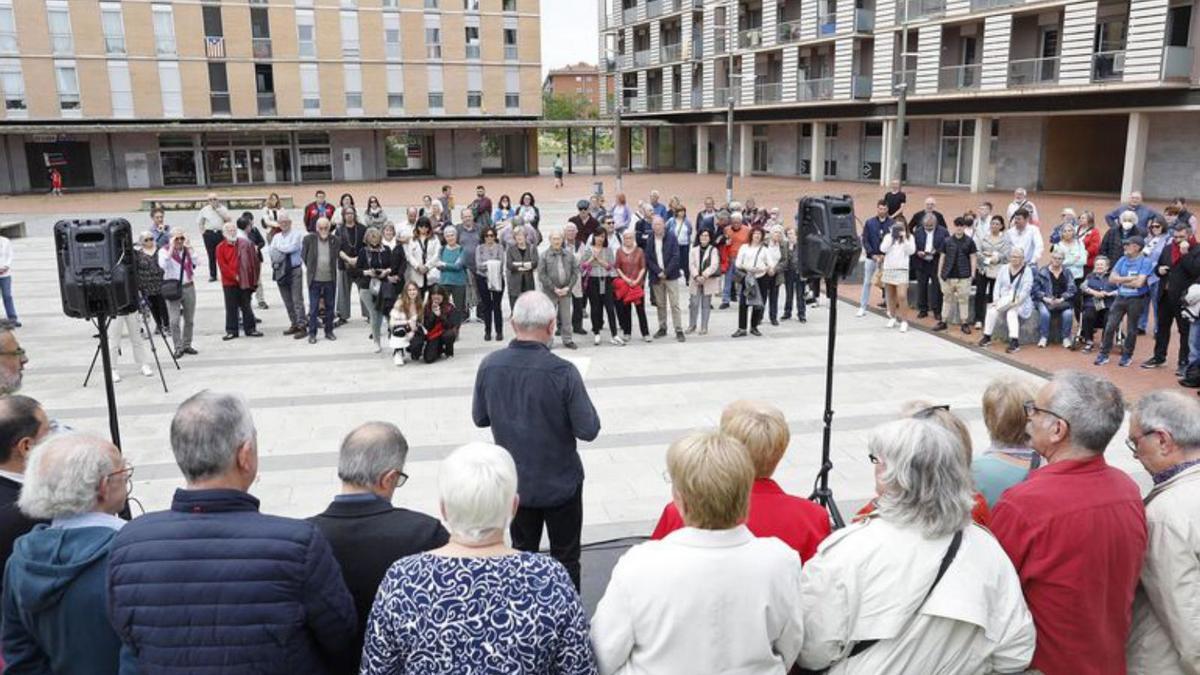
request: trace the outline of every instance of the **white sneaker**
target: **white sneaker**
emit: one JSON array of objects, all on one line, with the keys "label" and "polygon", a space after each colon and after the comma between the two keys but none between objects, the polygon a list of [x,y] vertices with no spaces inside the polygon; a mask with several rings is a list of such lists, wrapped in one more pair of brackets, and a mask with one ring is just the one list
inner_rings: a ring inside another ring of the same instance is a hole
[{"label": "white sneaker", "polygon": [[897,323],[897,320],[894,316],[889,318],[889,320],[885,326],[889,329],[896,327]]},{"label": "white sneaker", "polygon": [[899,328],[899,332],[904,333],[908,332],[908,327],[909,325],[907,321],[902,321]]},{"label": "white sneaker", "polygon": [[599,346],[601,343],[601,337],[598,333],[594,335],[594,339],[593,341],[595,346]]},{"label": "white sneaker", "polygon": [[644,335],[643,338],[644,342],[648,343],[652,343],[654,338],[650,335]]},{"label": "white sneaker", "polygon": [[1069,349],[1072,345],[1072,340],[1070,339],[1064,339],[1063,341],[1062,339],[1062,344],[1063,348]]},{"label": "white sneaker", "polygon": [[141,367],[141,372],[144,376],[149,377],[153,376],[154,372],[152,368],[147,364],[143,364]]},{"label": "white sneaker", "polygon": [[[610,343],[615,346],[623,346],[626,344],[618,337],[614,336],[610,339]],[[596,343],[599,344],[599,342]]]},{"label": "white sneaker", "polygon": [[1039,339],[1037,344],[1038,348],[1044,348],[1046,347],[1048,342],[1047,338],[1043,337]]},{"label": "white sneaker", "polygon": [[120,382],[121,378],[120,373],[114,370],[112,373],[112,379],[114,383]]},{"label": "white sneaker", "polygon": [[974,325],[974,329],[978,330],[982,330],[983,326],[982,322],[975,322]]},{"label": "white sneaker", "polygon": [[404,357],[398,354],[393,357],[393,362],[396,367],[402,367],[405,363]]},{"label": "white sneaker", "polygon": [[866,316],[866,309],[863,307],[860,307],[857,311],[855,316],[860,318]]}]

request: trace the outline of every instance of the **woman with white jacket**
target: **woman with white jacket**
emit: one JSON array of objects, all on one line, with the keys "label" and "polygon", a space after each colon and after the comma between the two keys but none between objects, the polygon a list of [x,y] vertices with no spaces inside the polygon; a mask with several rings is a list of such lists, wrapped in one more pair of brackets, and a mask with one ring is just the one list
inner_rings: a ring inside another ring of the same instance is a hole
[{"label": "woman with white jacket", "polygon": [[989,347],[996,322],[1002,317],[1006,320],[1009,342],[1006,353],[1013,353],[1020,350],[1019,341],[1020,321],[1029,317],[1033,311],[1032,293],[1034,274],[1024,259],[1024,252],[1018,248],[1013,248],[1009,255],[1009,264],[998,271],[993,293],[993,302],[987,308],[984,324],[984,334],[978,345],[983,348]]},{"label": "woman with white jacket", "polygon": [[[738,295],[738,330],[731,336],[735,338],[746,336],[748,308],[750,310],[750,335],[762,336],[758,328],[763,317],[766,301],[773,278],[767,276],[767,271],[777,266],[779,262],[779,251],[764,244],[765,232],[761,229],[752,229],[747,243],[739,249],[735,262],[736,268],[741,277],[740,288]],[[748,290],[752,295],[755,290],[750,288],[751,283],[757,288],[757,297],[756,304],[751,305],[752,300],[747,298]]]},{"label": "woman with white jacket", "polygon": [[899,332],[907,332],[908,324],[905,318],[907,303],[907,290],[909,282],[909,262],[916,251],[914,238],[909,234],[904,220],[897,217],[889,234],[885,234],[881,243],[880,250],[884,256],[881,278],[885,293],[889,318],[887,328],[893,328],[899,323]]},{"label": "woman with white jacket", "polygon": [[438,283],[440,279],[441,255],[441,245],[439,239],[433,235],[431,222],[428,217],[422,216],[417,221],[413,238],[406,245],[405,254],[408,265],[406,273],[407,281],[414,283],[421,291],[424,299],[429,288]]},{"label": "woman with white jacket", "polygon": [[688,285],[691,292],[689,303],[689,326],[686,332],[690,334],[696,331],[698,314],[700,319],[699,328],[699,335],[707,335],[711,306],[711,297],[720,292],[722,279],[720,271],[720,253],[717,246],[712,245],[712,233],[706,230],[699,233],[696,246],[690,248],[689,259],[690,279]]},{"label": "woman with white jacket", "polygon": [[1025,672],[1034,654],[1035,628],[1012,563],[992,534],[972,523],[973,487],[962,453],[962,442],[948,430],[925,419],[909,418],[884,424],[873,432],[868,443],[869,458],[874,463],[878,511],[826,538],[802,573],[804,643],[799,662],[804,669],[829,669],[830,675],[893,673],[954,673],[958,675]]}]

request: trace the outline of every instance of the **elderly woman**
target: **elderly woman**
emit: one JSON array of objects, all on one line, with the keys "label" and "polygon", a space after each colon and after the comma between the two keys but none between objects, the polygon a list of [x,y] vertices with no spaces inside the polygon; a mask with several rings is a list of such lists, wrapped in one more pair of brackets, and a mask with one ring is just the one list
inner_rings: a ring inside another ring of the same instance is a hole
[{"label": "elderly woman", "polygon": [[1093,267],[1095,258],[1099,253],[1102,240],[1100,232],[1095,226],[1095,215],[1089,211],[1083,211],[1079,217],[1076,229],[1076,238],[1082,242],[1087,253],[1087,259],[1085,263],[1085,275],[1090,274]]},{"label": "elderly woman", "polygon": [[614,293],[617,315],[621,328],[624,342],[630,342],[632,326],[632,313],[636,311],[640,331],[644,341],[648,343],[654,341],[649,332],[644,305],[645,296],[644,287],[647,270],[643,248],[637,245],[635,231],[631,228],[622,233],[622,245],[616,255],[616,266],[617,278],[614,282]]},{"label": "elderly woman", "polygon": [[445,243],[440,252],[440,264],[441,278],[440,283],[446,291],[450,293],[454,306],[462,310],[466,310],[466,290],[467,278],[466,271],[468,262],[465,249],[460,245],[457,228],[451,225],[446,225],[442,231]]},{"label": "elderly woman", "polygon": [[989,508],[995,505],[1004,491],[1025,479],[1031,469],[1036,468],[1040,460],[1030,447],[1026,426],[1027,420],[1024,403],[1034,399],[1036,391],[1029,383],[1013,378],[999,378],[992,381],[985,390],[982,397],[982,415],[989,435],[990,445],[986,451],[972,462],[972,471],[975,485],[986,500]]},{"label": "elderly woman", "polygon": [[171,335],[176,358],[186,355],[195,355],[199,353],[192,346],[196,298],[194,283],[194,260],[185,231],[173,231],[169,245],[158,251],[158,263],[163,271],[163,278],[178,280],[180,287],[179,298],[166,299]]},{"label": "elderly woman", "polygon": [[878,510],[862,522],[853,523],[826,542],[803,571],[804,646],[799,660],[802,667],[816,670],[828,668],[830,674],[1023,672],[1034,656],[1035,628],[1012,563],[997,542],[985,529],[971,524],[972,490],[970,476],[962,459],[961,443],[954,434],[929,420],[909,418],[888,423],[872,432],[868,445],[878,492]]},{"label": "elderly woman", "polygon": [[589,675],[596,672],[586,615],[565,568],[550,556],[514,551],[504,540],[518,503],[516,466],[508,452],[494,444],[474,443],[459,447],[440,464],[438,483],[441,510],[451,541],[440,549],[402,558],[392,565],[382,582],[368,621],[361,668],[362,675],[447,672],[542,673],[549,675]]},{"label": "elderly woman", "polygon": [[1108,309],[1118,296],[1118,286],[1110,280],[1110,262],[1106,256],[1100,255],[1093,260],[1094,267],[1080,287],[1077,295],[1082,297],[1081,325],[1076,347],[1082,346],[1082,352],[1089,353],[1093,350],[1096,327],[1103,329],[1107,321]]},{"label": "elderly woman", "polygon": [[784,543],[772,537],[758,538],[745,526],[756,469],[741,443],[719,432],[697,432],[674,442],[667,451],[667,466],[672,488],[672,500],[686,525],[660,540],[640,544],[623,555],[614,568],[608,587],[595,612],[592,637],[600,673],[785,673],[792,667],[803,642],[803,618],[800,611],[800,559]]},{"label": "elderly woman", "polygon": [[1010,241],[1005,232],[1005,224],[1003,216],[996,214],[989,219],[986,231],[981,227],[976,230],[974,238],[977,250],[977,265],[975,273],[975,291],[973,299],[975,329],[982,329],[988,304],[992,302],[995,282],[1000,269],[1007,260],[1012,247]]},{"label": "elderly woman", "polygon": [[690,334],[697,330],[697,314],[700,318],[699,335],[707,335],[708,327],[711,310],[711,299],[714,294],[720,293],[722,278],[720,270],[720,252],[712,241],[713,234],[708,230],[703,230],[699,233],[697,246],[691,248],[689,261],[690,279],[688,286],[690,291],[689,308],[689,326],[686,332]]},{"label": "elderly woman", "polygon": [[1001,269],[998,273],[994,290],[994,299],[987,309],[984,324],[984,334],[978,345],[983,349],[991,345],[991,339],[996,323],[1001,317],[1005,318],[1009,343],[1006,352],[1011,354],[1020,350],[1019,339],[1020,321],[1032,315],[1033,309],[1032,297],[1034,282],[1034,274],[1024,260],[1024,252],[1020,249],[1012,249],[1009,255],[1009,264]]},{"label": "elderly woman", "polygon": [[493,327],[496,340],[503,340],[502,301],[504,291],[506,251],[498,241],[497,231],[488,225],[481,230],[479,246],[475,249],[475,277],[480,305],[479,314],[483,320],[485,332],[484,339],[489,342],[493,337]]},{"label": "elderly woman", "polygon": [[368,311],[368,320],[375,353],[382,352],[383,324],[397,294],[393,284],[388,281],[392,274],[393,254],[382,245],[382,235],[378,229],[370,227],[364,235],[364,246],[358,255],[357,268],[362,274],[359,280],[359,294]]},{"label": "elderly woman", "polygon": [[535,272],[539,264],[536,246],[528,242],[525,229],[513,229],[513,245],[506,247],[505,254],[505,268],[507,275],[507,285],[510,302],[510,310],[520,295],[527,291],[535,290]]},{"label": "elderly woman", "polygon": [[[162,283],[164,279],[164,273],[158,262],[158,249],[154,232],[145,231],[140,234],[140,245],[136,250],[137,289],[145,299],[155,326],[155,332],[165,336],[169,320],[166,303],[161,294]],[[15,311],[8,316],[15,316]]]},{"label": "elderly woman", "polygon": [[[572,316],[572,332],[577,335],[586,335],[583,324],[587,308],[588,299],[585,294],[582,269],[571,288]],[[574,255],[577,263],[581,261],[584,251],[590,245],[591,235],[587,241],[579,239],[579,227],[574,223],[568,221],[562,228],[564,240],[564,247]]]}]

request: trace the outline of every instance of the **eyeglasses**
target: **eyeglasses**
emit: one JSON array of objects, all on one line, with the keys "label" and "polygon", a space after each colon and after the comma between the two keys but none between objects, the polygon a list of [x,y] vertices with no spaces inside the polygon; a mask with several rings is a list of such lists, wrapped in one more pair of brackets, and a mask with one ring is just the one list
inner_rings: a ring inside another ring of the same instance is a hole
[{"label": "eyeglasses", "polygon": [[117,470],[105,475],[105,480],[125,474],[127,493],[132,493],[133,487],[132,477],[133,477],[135,467],[131,464],[127,464],[124,468]]},{"label": "eyeglasses", "polygon": [[1146,438],[1161,431],[1156,429],[1149,429],[1142,434],[1137,436],[1130,435],[1125,440],[1125,444],[1127,447],[1135,457],[1138,455],[1138,447],[1141,441]]},{"label": "eyeglasses", "polygon": [[934,405],[918,410],[910,416],[915,419],[924,419],[935,415],[939,411],[949,412],[950,408],[950,404],[943,404],[939,405]]},{"label": "eyeglasses", "polygon": [[1070,424],[1068,420],[1059,414],[1047,409],[1041,408],[1037,406],[1035,401],[1030,400],[1023,403],[1023,408],[1027,418],[1032,418],[1036,412],[1049,415],[1063,422],[1069,428]]},{"label": "eyeglasses", "polygon": [[397,489],[401,487],[406,483],[409,478],[407,474],[402,471],[398,471],[398,478],[396,484]]},{"label": "eyeglasses", "polygon": [[10,351],[0,351],[0,356],[10,356],[22,358],[26,356],[27,352],[23,348],[19,347],[17,349]]},{"label": "eyeglasses", "polygon": [[868,458],[871,464],[876,465],[880,464],[880,460],[877,456],[872,453],[868,453]]}]

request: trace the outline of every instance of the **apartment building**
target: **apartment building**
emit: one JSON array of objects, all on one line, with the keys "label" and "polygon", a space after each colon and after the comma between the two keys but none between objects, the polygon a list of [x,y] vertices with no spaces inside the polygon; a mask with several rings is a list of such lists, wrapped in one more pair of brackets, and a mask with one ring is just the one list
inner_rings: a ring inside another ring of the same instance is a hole
[{"label": "apartment building", "polygon": [[[630,133],[645,133],[645,166],[663,170],[724,171],[729,161],[740,176],[759,174],[886,182],[890,177],[900,86],[905,87],[907,111],[900,171],[907,182],[985,188],[1128,192],[1140,189],[1153,197],[1200,196],[1200,156],[1191,150],[1200,136],[1200,63],[1193,45],[1200,21],[1192,0],[601,0],[599,63],[616,77],[615,91],[602,92],[603,115],[613,113],[609,101],[620,100]],[[731,98],[735,121],[731,156],[727,158],[725,123]],[[638,119],[666,120],[671,127],[637,129]]]},{"label": "apartment building", "polygon": [[[598,111],[600,100],[600,89],[599,85],[600,73],[597,67],[591,64],[581,62],[576,64],[550,70],[544,80],[542,88],[544,94],[573,98],[580,98],[585,99],[593,106],[593,110]],[[611,81],[608,86],[611,90]]]},{"label": "apartment building", "polygon": [[539,0],[0,0],[0,193],[47,190],[49,168],[58,167],[68,188],[112,189],[368,180],[415,175],[461,177],[490,173],[522,174],[537,171],[536,121],[541,113]]}]

